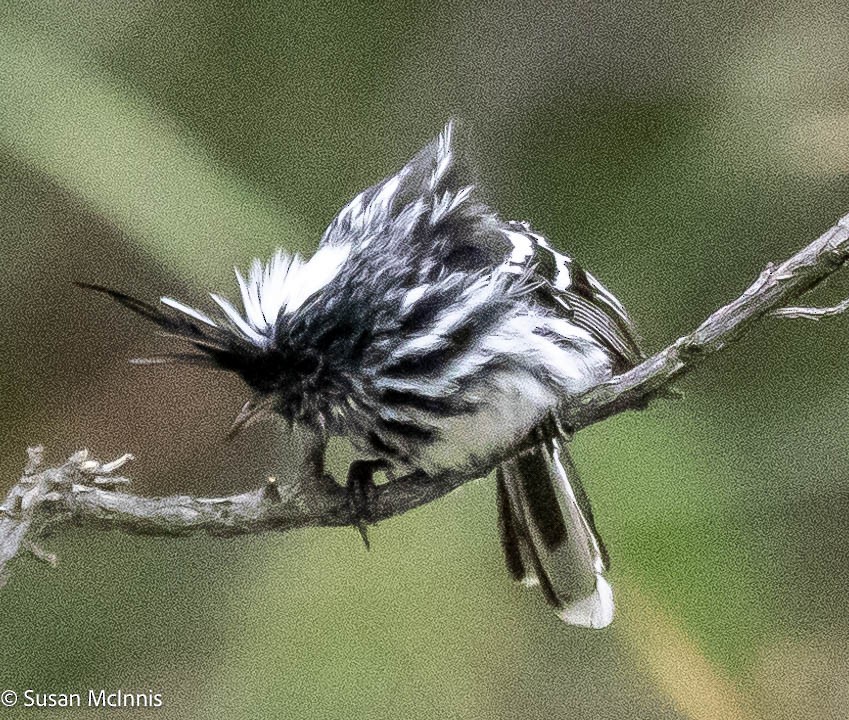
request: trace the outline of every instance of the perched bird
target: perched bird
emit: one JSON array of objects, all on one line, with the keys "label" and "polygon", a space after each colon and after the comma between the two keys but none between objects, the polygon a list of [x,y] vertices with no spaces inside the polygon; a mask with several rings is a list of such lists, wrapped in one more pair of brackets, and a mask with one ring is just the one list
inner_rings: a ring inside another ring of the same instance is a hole
[{"label": "perched bird", "polygon": [[[165,296],[158,307],[92,284],[185,343],[185,351],[141,361],[155,363],[198,363],[238,373],[255,393],[236,421],[242,426],[265,414],[275,414],[326,435],[347,436],[363,460],[399,473],[416,472],[426,475],[472,467],[476,460],[502,453],[547,420],[557,405],[637,363],[642,357],[632,322],[620,302],[594,277],[523,222],[505,221],[478,199],[464,163],[455,156],[451,123],[400,171],[356,196],[332,221],[309,261],[280,250],[265,264],[255,259],[246,277],[236,270],[242,308],[213,293],[214,309],[207,313]],[[603,576],[609,560],[563,438],[551,440],[540,434],[539,444],[501,463],[496,478],[501,540],[509,571],[515,579],[537,585],[565,622],[599,629],[613,620],[612,589]]]}]

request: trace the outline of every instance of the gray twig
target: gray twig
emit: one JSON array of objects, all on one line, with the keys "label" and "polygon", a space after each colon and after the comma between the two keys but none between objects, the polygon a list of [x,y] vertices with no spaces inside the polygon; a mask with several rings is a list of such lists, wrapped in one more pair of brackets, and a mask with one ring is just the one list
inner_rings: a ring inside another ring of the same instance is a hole
[{"label": "gray twig", "polygon": [[831,317],[844,313],[849,307],[849,297],[836,305],[828,307],[801,307],[797,306],[780,308],[773,310],[771,314],[776,317],[799,319],[797,318],[816,320],[824,318]]},{"label": "gray twig", "polygon": [[[83,451],[76,453],[59,467],[45,468],[41,448],[30,449],[30,459],[19,482],[9,492],[0,509],[0,587],[7,577],[9,563],[23,551],[54,564],[56,557],[40,548],[36,541],[50,529],[71,525],[83,525],[141,534],[175,537],[201,533],[224,536],[284,531],[307,526],[355,526],[363,521],[353,513],[346,489],[324,473],[324,442],[312,435],[306,441],[307,456],[300,468],[285,479],[270,478],[264,487],[238,495],[218,498],[179,496],[148,498],[115,489],[130,481],[114,473],[130,459],[130,455],[102,465]],[[849,256],[849,214],[828,231],[780,265],[769,263],[753,284],[739,297],[715,312],[697,328],[627,372],[563,403],[542,431],[553,434],[557,426],[575,431],[626,410],[645,408],[651,399],[669,392],[669,384],[736,339],[763,316],[816,318],[837,315],[849,309],[849,299],[832,308],[786,307],[844,265]],[[533,442],[529,434],[504,453],[476,459],[468,468],[431,477],[413,474],[370,488],[366,499],[371,523],[383,520],[436,500],[468,481],[485,475],[503,459]]]}]

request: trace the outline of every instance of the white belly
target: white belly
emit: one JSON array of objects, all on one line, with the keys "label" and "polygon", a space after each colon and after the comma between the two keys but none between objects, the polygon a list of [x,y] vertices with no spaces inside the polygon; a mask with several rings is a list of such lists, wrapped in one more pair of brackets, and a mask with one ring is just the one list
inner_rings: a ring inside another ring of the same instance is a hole
[{"label": "white belly", "polygon": [[448,468],[458,469],[473,463],[478,459],[484,460],[493,453],[507,448],[527,433],[544,418],[547,411],[557,403],[558,397],[554,392],[529,375],[518,376],[514,373],[501,372],[494,375],[486,390],[468,394],[483,401],[473,413],[439,419],[434,423],[439,431],[439,440],[423,447],[423,452],[416,459],[419,466],[429,473]]},{"label": "white belly", "polygon": [[[403,406],[389,410],[392,418],[435,431],[433,441],[415,441],[385,429],[381,431],[386,445],[400,450],[392,460],[432,474],[445,469],[460,469],[473,465],[487,464],[493,454],[506,450],[539,424],[552,409],[569,396],[580,394],[610,375],[610,358],[587,332],[562,319],[544,316],[522,315],[507,319],[495,332],[482,338],[473,350],[460,357],[435,378],[380,378],[379,387],[408,391],[425,385],[428,397],[456,400],[455,407],[470,407],[469,411],[455,414],[440,414]],[[356,414],[352,442],[368,450],[367,436],[376,425],[366,409]]]}]

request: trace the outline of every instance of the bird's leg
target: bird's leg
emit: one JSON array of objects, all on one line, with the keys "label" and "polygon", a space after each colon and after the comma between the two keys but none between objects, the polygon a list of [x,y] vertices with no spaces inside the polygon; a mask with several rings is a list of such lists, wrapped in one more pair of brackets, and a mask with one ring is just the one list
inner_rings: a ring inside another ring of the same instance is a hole
[{"label": "bird's leg", "polygon": [[545,439],[553,439],[560,438],[568,442],[574,436],[574,429],[568,426],[563,424],[554,411],[547,413],[536,429],[536,434]]},{"label": "bird's leg", "polygon": [[382,461],[365,461],[359,460],[353,462],[349,466],[346,485],[352,514],[355,519],[356,526],[364,542],[366,549],[370,548],[367,530],[367,525],[371,522],[370,495],[372,490],[375,486],[373,476],[375,472],[386,467],[386,463]]}]

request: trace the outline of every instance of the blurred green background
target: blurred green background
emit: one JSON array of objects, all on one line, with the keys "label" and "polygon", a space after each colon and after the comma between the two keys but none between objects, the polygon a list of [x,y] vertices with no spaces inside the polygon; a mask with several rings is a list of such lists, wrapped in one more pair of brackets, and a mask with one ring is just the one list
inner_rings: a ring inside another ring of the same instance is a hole
[{"label": "blurred green background", "polygon": [[[165,293],[197,302],[208,288],[234,293],[232,268],[283,247],[309,253],[337,209],[362,188],[396,169],[454,115],[466,123],[485,195],[503,216],[530,221],[602,278],[630,308],[650,350],[659,349],[742,291],[769,260],[782,260],[849,210],[849,15],[844,2],[752,3],[396,3],[389,6],[267,2],[222,4],[102,0],[4,1],[0,15],[0,491],[18,479],[28,445],[43,443],[52,461],[86,445],[102,460],[132,451],[136,492],[222,494],[254,487],[295,453],[282,428],[266,425],[227,444],[223,435],[247,394],[237,380],[190,369],[131,368],[124,360],[164,347],[144,322],[72,287],[72,280],[104,283],[152,300]],[[441,501],[374,528],[368,554],[353,529],[317,530],[233,540],[159,540],[68,530],[44,542],[62,558],[58,569],[21,561],[0,597],[0,688],[63,692],[102,688],[162,692],[164,709],[131,712],[137,717],[202,718],[849,718],[849,447],[849,317],[822,322],[770,321],[681,383],[687,399],[614,419],[579,434],[574,448],[611,554],[619,615],[610,630],[595,633],[562,625],[537,594],[511,585],[501,564],[491,481],[474,482]],[[838,277],[816,293],[823,304],[849,295],[849,277]],[[39,717],[106,716],[105,712],[60,710]]]}]

